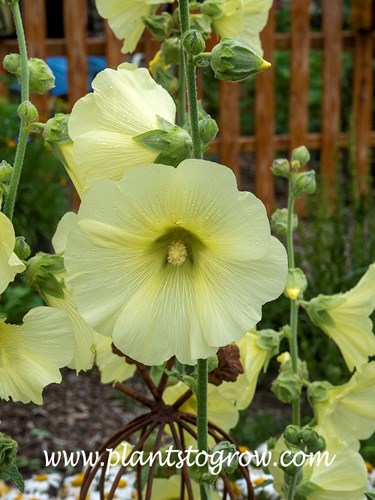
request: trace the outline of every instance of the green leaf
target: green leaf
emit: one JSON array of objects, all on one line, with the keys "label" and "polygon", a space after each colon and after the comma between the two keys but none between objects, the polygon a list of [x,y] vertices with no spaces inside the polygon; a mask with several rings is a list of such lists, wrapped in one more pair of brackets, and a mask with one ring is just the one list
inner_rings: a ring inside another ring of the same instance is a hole
[{"label": "green leaf", "polygon": [[20,493],[24,491],[24,481],[16,465],[15,464],[11,464],[6,470],[0,472],[0,479],[1,479],[6,482],[10,482],[19,489]]}]

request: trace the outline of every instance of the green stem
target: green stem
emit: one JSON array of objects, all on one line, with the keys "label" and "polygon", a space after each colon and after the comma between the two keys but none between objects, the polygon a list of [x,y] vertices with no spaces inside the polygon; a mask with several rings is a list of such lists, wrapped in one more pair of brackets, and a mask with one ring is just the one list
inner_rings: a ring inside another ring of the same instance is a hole
[{"label": "green stem", "polygon": [[[207,394],[208,380],[208,364],[206,359],[199,359],[197,363],[198,372],[197,385],[197,438],[198,450],[208,452],[208,423],[207,408],[208,398]],[[200,487],[200,495],[202,500],[210,500],[202,484]],[[203,473],[208,472],[208,464],[203,471]]]},{"label": "green stem", "polygon": [[[294,268],[295,264],[293,234],[294,200],[295,200],[294,193],[296,172],[292,171],[289,185],[288,206],[287,235],[287,244],[288,264],[289,268]],[[290,328],[291,330],[289,342],[293,373],[298,374],[298,305],[296,300],[290,300]],[[300,426],[300,397],[297,397],[292,403],[292,424]]]},{"label": "green stem", "polygon": [[178,72],[179,85],[178,102],[178,124],[180,127],[184,127],[185,117],[185,101],[186,97],[185,90],[185,66],[183,49],[181,46],[180,54]]},{"label": "green stem", "polygon": [[295,493],[296,487],[298,483],[298,473],[291,477],[288,489],[288,493],[287,500],[294,500]]},{"label": "green stem", "polygon": [[[186,75],[186,82],[188,102],[188,107],[190,123],[190,130],[193,146],[193,157],[198,159],[202,158],[202,148],[199,130],[198,103],[197,94],[196,73],[196,69],[188,54],[184,50],[181,46],[181,51],[185,54],[183,55]],[[184,33],[190,29],[189,10],[189,0],[179,0],[179,7],[181,31],[181,40]]]},{"label": "green stem", "polygon": [[[9,186],[9,191],[5,201],[4,212],[7,217],[12,221],[17,192],[23,165],[29,131],[23,119],[21,119],[20,126],[17,149],[13,166],[12,174]],[[16,29],[20,58],[20,73],[21,95],[21,102],[29,101],[29,76],[27,50],[25,37],[20,10],[18,2],[9,5],[11,5],[12,12]]]}]

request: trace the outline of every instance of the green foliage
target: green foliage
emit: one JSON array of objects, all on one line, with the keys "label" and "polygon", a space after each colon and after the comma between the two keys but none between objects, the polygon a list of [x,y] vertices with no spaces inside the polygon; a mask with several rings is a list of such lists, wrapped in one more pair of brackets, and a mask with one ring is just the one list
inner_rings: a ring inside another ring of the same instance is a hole
[{"label": "green foliage", "polygon": [[24,316],[31,308],[43,305],[45,304],[39,294],[31,290],[26,284],[21,281],[21,278],[17,278],[16,283],[9,285],[1,297],[0,308],[0,317],[6,317],[8,322],[12,324],[19,324]]}]

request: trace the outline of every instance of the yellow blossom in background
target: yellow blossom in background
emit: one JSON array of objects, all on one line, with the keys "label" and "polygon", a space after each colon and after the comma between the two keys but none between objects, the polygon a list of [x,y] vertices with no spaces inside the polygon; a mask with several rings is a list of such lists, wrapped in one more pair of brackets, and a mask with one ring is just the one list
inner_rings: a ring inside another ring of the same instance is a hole
[{"label": "yellow blossom in background", "polygon": [[341,293],[330,296],[320,295],[306,303],[302,303],[314,324],[319,327],[332,338],[339,348],[349,369],[352,370],[368,361],[368,357],[375,354],[375,337],[372,329],[373,325],[369,317],[375,309],[375,264],[372,264],[354,288],[345,293]]},{"label": "yellow blossom in background", "polygon": [[[360,454],[345,443],[332,437],[326,438],[327,445],[326,450],[327,463],[322,455],[320,462],[316,459],[311,464],[307,459],[300,472],[299,481],[296,491],[296,497],[308,500],[364,500],[364,494],[367,489],[368,476],[364,460]],[[269,466],[270,472],[274,479],[274,487],[283,499],[287,498],[284,488],[284,472],[276,465],[281,455],[287,450],[283,438],[280,438],[272,452],[272,459]],[[291,455],[283,455],[285,466],[291,462]]]},{"label": "yellow blossom in background", "polygon": [[[155,478],[153,482],[152,497],[153,500],[179,500],[181,492],[181,477],[177,475],[174,475],[168,478]],[[198,499],[200,496],[200,489],[199,485],[195,480],[191,480],[192,489],[194,498]],[[218,500],[221,498],[217,492],[211,490],[211,500]]]},{"label": "yellow blossom in background", "polygon": [[16,274],[24,271],[26,267],[13,251],[15,246],[15,235],[12,223],[1,211],[0,214],[0,294],[5,290],[10,282],[13,281]]},{"label": "yellow blossom in background", "polygon": [[202,160],[185,160],[176,168],[164,165],[145,165],[128,170],[120,182],[107,181],[97,182],[83,199],[79,210],[77,223],[69,235],[65,256],[65,265],[68,272],[67,283],[74,290],[78,309],[86,321],[98,332],[112,337],[115,345],[121,352],[147,365],[160,365],[175,354],[181,363],[194,364],[198,358],[206,358],[216,353],[218,348],[240,338],[261,319],[261,305],[281,295],[285,284],[287,271],[287,260],[284,246],[270,234],[270,228],[264,205],[253,194],[238,191],[234,174],[228,167]]},{"label": "yellow blossom in background", "polygon": [[327,393],[327,399],[314,401],[314,411],[316,420],[318,425],[326,434],[336,436],[354,446],[359,446],[358,440],[363,440],[369,438],[375,430],[375,361],[370,363],[360,366],[348,382],[342,385],[334,387],[329,387]]},{"label": "yellow blossom in background", "polygon": [[61,383],[61,375],[59,369],[65,366],[71,361],[73,354],[73,337],[69,320],[63,312],[49,307],[37,307],[28,312],[24,318],[22,325],[14,325],[5,323],[4,319],[0,319],[0,398],[7,400],[20,401],[27,404],[31,401],[37,404],[42,404],[42,389],[51,383]]},{"label": "yellow blossom in background", "polygon": [[116,69],[106,69],[97,74],[92,84],[94,91],[75,102],[68,124],[69,135],[74,142],[72,159],[69,148],[65,147],[64,154],[70,157],[68,173],[81,196],[84,191],[98,179],[121,179],[126,168],[155,161],[159,153],[135,141],[134,137],[160,128],[158,116],[174,125],[176,111],[175,104],[169,93],[152,79],[147,69],[125,63]]},{"label": "yellow blossom in background", "polygon": [[174,0],[167,0],[164,2],[157,0],[96,0],[96,6],[100,15],[107,20],[110,27],[117,38],[125,41],[121,50],[124,54],[134,52],[146,26],[142,23],[142,17],[146,17],[155,13],[158,7],[163,3],[172,3]]},{"label": "yellow blossom in background", "polygon": [[230,394],[235,398],[237,410],[243,410],[249,406],[254,396],[258,378],[260,372],[263,368],[270,354],[270,350],[259,345],[259,333],[254,330],[248,332],[240,339],[236,343],[240,351],[240,360],[245,373],[239,374],[235,382],[223,382],[217,389],[223,394]]},{"label": "yellow blossom in background", "polygon": [[240,40],[248,44],[261,56],[263,55],[260,39],[260,33],[264,28],[267,22],[269,13],[273,0],[218,0],[210,2],[219,7],[223,14],[212,22],[216,32],[222,37],[227,37]]},{"label": "yellow blossom in background", "polygon": [[122,382],[131,377],[134,373],[136,368],[135,365],[131,365],[126,362],[124,357],[120,357],[112,352],[112,338],[99,335],[96,347],[96,364],[100,370],[101,382],[103,383]]}]

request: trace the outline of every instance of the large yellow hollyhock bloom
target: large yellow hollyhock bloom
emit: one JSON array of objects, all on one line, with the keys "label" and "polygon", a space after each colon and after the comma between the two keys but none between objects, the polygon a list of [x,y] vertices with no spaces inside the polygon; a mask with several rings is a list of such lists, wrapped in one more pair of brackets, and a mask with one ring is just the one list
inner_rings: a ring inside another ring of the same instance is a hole
[{"label": "large yellow hollyhock bloom", "polygon": [[135,141],[134,137],[159,128],[158,116],[174,124],[176,110],[174,102],[168,92],[155,82],[146,68],[139,68],[125,63],[116,70],[106,69],[96,76],[92,84],[94,92],[86,95],[75,103],[68,122],[69,135],[74,142],[72,158],[69,146],[65,146],[63,153],[69,166],[67,170],[81,197],[87,188],[98,179],[121,179],[126,168],[155,161],[159,153],[144,146]]},{"label": "large yellow hollyhock bloom", "polygon": [[326,334],[330,336],[340,349],[347,365],[351,371],[355,368],[367,362],[369,356],[375,355],[375,338],[372,328],[372,322],[369,317],[375,309],[375,264],[372,264],[354,288],[345,293],[337,294],[330,296],[320,295],[306,303],[302,303],[314,324],[322,329]]},{"label": "large yellow hollyhock bloom", "polygon": [[375,361],[367,364],[360,366],[348,382],[342,385],[328,388],[327,393],[327,399],[314,401],[314,411],[318,426],[322,428],[327,435],[334,435],[354,446],[358,446],[358,440],[368,439],[375,430]]},{"label": "large yellow hollyhock bloom", "polygon": [[264,28],[267,22],[269,11],[274,0],[217,0],[213,3],[218,5],[222,11],[222,15],[213,21],[213,25],[216,32],[222,37],[227,37],[244,41],[249,45],[261,56],[263,55],[259,34]]},{"label": "large yellow hollyhock bloom", "polygon": [[122,382],[132,376],[136,369],[135,365],[131,365],[126,362],[124,357],[120,357],[112,352],[112,338],[99,335],[97,340],[96,351],[96,365],[98,366],[102,383]]},{"label": "large yellow hollyhock bloom", "polygon": [[97,182],[83,199],[78,215],[78,222],[69,235],[65,256],[65,265],[68,272],[68,284],[74,291],[78,308],[84,319],[100,333],[111,336],[117,348],[132,358],[148,365],[160,365],[174,354],[181,363],[194,364],[198,358],[206,358],[216,353],[217,349],[241,337],[261,319],[261,305],[280,296],[286,281],[287,260],[284,246],[270,234],[270,228],[264,205],[253,194],[238,191],[234,174],[229,168],[203,160],[185,160],[176,168],[164,165],[146,165],[128,170],[120,182],[107,181]]},{"label": "large yellow hollyhock bloom", "polygon": [[13,251],[15,244],[15,235],[12,223],[1,211],[0,214],[0,294],[5,290],[10,282],[13,281],[16,274],[24,271],[26,267]]},{"label": "large yellow hollyhock bloom", "polygon": [[[142,18],[154,14],[159,4],[166,3],[158,0],[96,0],[96,5],[99,13],[103,18],[107,19],[110,27],[117,38],[125,41],[121,50],[124,53],[134,52],[146,26],[142,23]],[[174,0],[165,0],[170,3]]]},{"label": "large yellow hollyhock bloom", "polygon": [[[296,489],[296,495],[307,500],[364,500],[364,494],[367,489],[368,476],[364,461],[360,454],[355,450],[347,446],[347,444],[331,437],[326,440],[327,463],[326,464],[323,455],[321,462],[315,461],[310,464],[308,458],[302,468],[302,475]],[[274,478],[274,484],[275,488],[283,500],[287,497],[283,490],[284,478],[284,474],[282,470],[276,466],[281,454],[287,450],[281,437],[272,451],[272,459],[269,466],[270,472]],[[286,466],[291,460],[290,455],[283,455]]]},{"label": "large yellow hollyhock bloom", "polygon": [[70,321],[64,313],[55,309],[47,307],[39,307],[31,310],[25,317],[22,325],[13,325],[5,323],[4,319],[0,319],[0,398],[7,400],[20,401],[24,403],[33,402],[37,404],[43,404],[42,393],[43,388],[51,383],[61,383],[61,376],[59,368],[66,366],[71,360],[73,355],[73,337],[71,331]]}]

